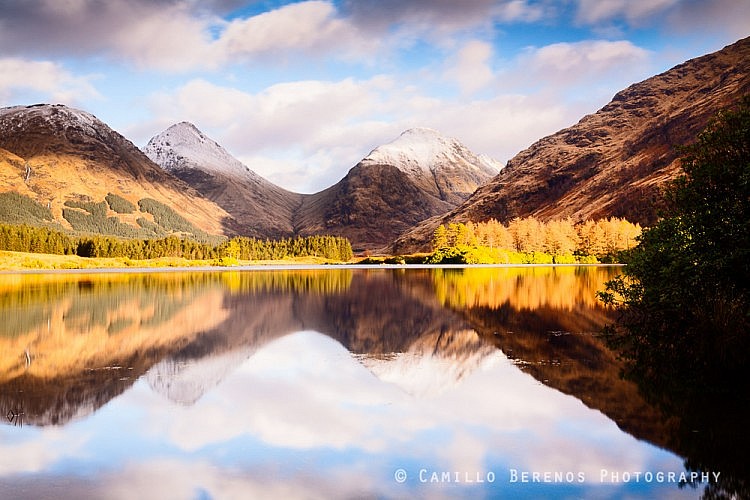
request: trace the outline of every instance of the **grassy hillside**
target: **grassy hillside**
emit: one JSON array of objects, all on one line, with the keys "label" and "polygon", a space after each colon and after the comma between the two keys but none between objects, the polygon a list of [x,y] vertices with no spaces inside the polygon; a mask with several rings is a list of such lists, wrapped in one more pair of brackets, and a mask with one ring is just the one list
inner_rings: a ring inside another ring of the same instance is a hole
[{"label": "grassy hillside", "polygon": [[[222,239],[211,235],[200,229],[165,204],[150,198],[144,198],[138,201],[138,207],[126,199],[113,193],[108,193],[103,200],[95,201],[88,199],[66,200],[62,209],[62,219],[73,229],[67,231],[74,235],[87,234],[97,234],[132,239],[162,238],[173,234],[208,243],[216,243]],[[64,231],[64,226],[56,220],[51,210],[28,196],[15,192],[0,192],[0,223],[48,227]]]}]

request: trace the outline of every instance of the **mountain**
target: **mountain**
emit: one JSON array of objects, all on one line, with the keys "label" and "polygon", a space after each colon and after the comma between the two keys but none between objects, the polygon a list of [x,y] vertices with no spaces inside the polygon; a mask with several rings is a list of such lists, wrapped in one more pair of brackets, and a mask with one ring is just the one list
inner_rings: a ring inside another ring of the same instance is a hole
[{"label": "mountain", "polygon": [[314,194],[299,194],[286,191],[257,175],[191,124],[185,122],[176,124],[150,140],[143,151],[164,169],[188,183],[199,192],[222,207],[241,224],[243,235],[272,238],[299,235],[331,234],[347,237],[356,251],[379,250],[404,231],[427,218],[447,212],[465,200],[481,185],[497,173],[499,165],[491,159],[475,155],[457,140],[444,137],[434,130],[421,128],[408,130],[395,140],[375,149],[349,171],[345,177],[333,186]]},{"label": "mountain", "polygon": [[74,227],[76,221],[97,216],[98,222],[116,219],[118,227],[134,232],[145,230],[144,226],[160,228],[153,213],[139,212],[121,213],[105,208],[101,213],[92,208],[95,203],[104,206],[105,196],[114,195],[123,203],[134,206],[143,199],[151,199],[171,215],[180,216],[196,229],[192,233],[231,234],[235,231],[234,223],[228,213],[202,196],[188,185],[161,169],[143,154],[136,146],[89,113],[61,105],[40,104],[29,106],[18,106],[0,109],[0,193],[14,192],[26,196],[51,212],[52,219],[62,227]]},{"label": "mountain", "polygon": [[409,129],[391,143],[378,147],[351,169],[343,179],[333,186],[316,194],[306,196],[294,223],[302,235],[322,233],[337,234],[348,238],[356,251],[381,250],[401,233],[428,218],[445,213],[467,198],[478,187],[497,173],[498,168],[491,160],[475,155],[458,141],[443,137],[433,129]]},{"label": "mountain", "polygon": [[438,131],[426,128],[414,128],[406,131],[393,141],[378,147],[360,162],[361,166],[390,165],[409,175],[417,186],[438,199],[454,204],[459,204],[466,200],[476,189],[501,169],[502,165],[486,156],[477,156],[456,139],[443,137]]},{"label": "mountain", "polygon": [[511,159],[498,175],[480,188],[462,205],[444,216],[435,218],[404,234],[390,249],[396,253],[428,248],[433,231],[439,224],[454,221],[483,221],[493,218],[504,222],[516,217],[534,216],[542,220],[570,217],[577,221],[615,216],[646,225],[653,223],[662,204],[661,190],[665,182],[679,174],[679,146],[693,143],[713,115],[737,102],[742,95],[750,93],[750,38],[745,38],[715,53],[690,60],[663,73],[631,86],[616,94],[608,104],[595,113],[584,117],[576,124],[538,141]]},{"label": "mountain", "polygon": [[207,198],[223,208],[239,223],[243,235],[264,238],[277,238],[293,236],[294,232],[292,222],[294,210],[300,206],[302,195],[290,192],[264,179],[228,153],[222,146],[207,137],[191,123],[181,122],[170,127],[150,140],[143,151],[148,157],[165,170],[186,182]]}]

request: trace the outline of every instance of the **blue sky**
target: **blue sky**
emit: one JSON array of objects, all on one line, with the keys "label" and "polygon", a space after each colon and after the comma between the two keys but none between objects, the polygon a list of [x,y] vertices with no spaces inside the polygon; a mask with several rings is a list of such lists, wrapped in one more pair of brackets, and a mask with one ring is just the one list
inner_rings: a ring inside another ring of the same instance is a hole
[{"label": "blue sky", "polygon": [[314,192],[332,185],[373,148],[391,140],[410,127],[425,125],[462,141],[473,150],[504,162],[539,138],[570,125],[607,103],[617,91],[691,58],[710,53],[750,34],[750,3],[746,0],[380,0],[243,1],[237,0],[0,0],[0,106],[46,102],[63,103],[89,111],[140,146],[176,121],[190,121],[258,173],[281,186],[300,192]]}]

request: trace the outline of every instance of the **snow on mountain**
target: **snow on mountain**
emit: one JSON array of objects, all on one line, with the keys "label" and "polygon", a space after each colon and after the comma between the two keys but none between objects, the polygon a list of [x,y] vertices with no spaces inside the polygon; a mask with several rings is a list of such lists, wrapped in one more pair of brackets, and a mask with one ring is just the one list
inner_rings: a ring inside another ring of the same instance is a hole
[{"label": "snow on mountain", "polygon": [[293,222],[294,211],[301,203],[300,195],[286,190],[265,179],[228,153],[224,148],[201,132],[192,123],[182,122],[174,125],[152,138],[144,149],[144,153],[165,171],[181,179],[207,198],[226,210],[242,228],[243,235],[259,238],[279,238],[292,236],[295,230]]},{"label": "snow on mountain", "polygon": [[194,125],[188,122],[180,122],[170,127],[163,132],[153,137],[142,151],[153,161],[169,172],[184,169],[196,169],[238,177],[260,177],[249,168],[230,154],[219,144],[206,136]]},{"label": "snow on mountain", "polygon": [[[6,136],[10,134],[19,133],[23,135],[30,130],[46,130],[55,131],[56,135],[63,137],[67,135],[67,131],[71,130],[74,135],[83,136],[101,139],[106,142],[113,132],[107,125],[90,113],[61,104],[35,104],[26,106],[21,105],[4,108],[0,108],[0,128]],[[37,147],[44,147],[42,143]]]},{"label": "snow on mountain", "polygon": [[485,155],[477,155],[472,152],[456,139],[445,137],[435,130],[428,128],[413,128],[405,131],[397,138],[391,142],[376,148],[366,157],[362,160],[362,164],[382,164],[393,165],[405,172],[419,175],[423,173],[434,173],[443,167],[461,165],[465,168],[486,175],[494,175],[502,168],[501,164]]}]

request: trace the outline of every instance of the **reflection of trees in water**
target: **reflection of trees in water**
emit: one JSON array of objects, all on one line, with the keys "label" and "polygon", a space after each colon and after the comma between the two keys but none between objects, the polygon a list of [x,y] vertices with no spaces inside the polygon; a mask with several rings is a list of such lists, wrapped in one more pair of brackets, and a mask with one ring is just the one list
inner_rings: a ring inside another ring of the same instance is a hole
[{"label": "reflection of trees in water", "polygon": [[516,310],[532,310],[543,307],[566,311],[583,307],[599,307],[595,293],[603,288],[604,282],[614,276],[616,267],[593,267],[569,266],[562,267],[540,266],[536,267],[473,268],[462,268],[436,269],[433,275],[436,296],[440,302],[455,308],[460,308],[484,306],[492,308],[496,308],[507,304]]},{"label": "reflection of trees in water", "polygon": [[597,333],[608,320],[607,311],[602,308],[577,307],[572,310],[562,310],[549,307],[519,311],[507,304],[496,308],[476,307],[465,309],[463,313],[473,328],[489,339],[522,369],[544,384],[575,397],[591,408],[601,411],[625,431],[638,438],[647,440],[661,447],[671,447],[672,422],[640,395],[637,385],[621,378],[621,364],[614,353],[607,348]]},{"label": "reflection of trees in water", "polygon": [[220,274],[222,282],[234,293],[260,292],[264,291],[273,292],[292,292],[300,294],[333,294],[346,292],[351,284],[352,276],[352,270],[347,268],[326,270],[314,269],[263,271],[258,270],[248,271],[234,271],[224,272]]},{"label": "reflection of trees in water", "polygon": [[[243,351],[247,356],[272,340],[298,330],[316,330],[337,340],[354,353],[384,356],[393,353],[445,356],[456,363],[456,373],[465,377],[468,364],[478,362],[472,353],[491,342],[534,377],[606,414],[627,432],[688,457],[686,464],[691,469],[721,472],[719,484],[710,487],[706,496],[718,498],[721,492],[737,492],[740,497],[750,497],[743,456],[748,437],[742,426],[750,414],[735,399],[746,401],[747,390],[733,389],[709,401],[702,391],[687,392],[653,383],[645,401],[634,382],[620,378],[621,364],[595,334],[608,319],[608,312],[592,299],[611,271],[600,268],[486,268],[459,270],[375,270],[269,271],[127,275],[31,277],[0,285],[0,320],[18,316],[0,338],[0,412],[33,425],[60,424],[94,411],[131,386],[136,379],[163,361],[189,362]],[[55,335],[47,336],[48,319],[53,310],[59,319]],[[28,344],[48,351],[33,350],[29,367],[23,351]],[[198,380],[192,399],[210,385]],[[479,331],[483,342],[466,332]]]},{"label": "reflection of trees in water", "polygon": [[4,277],[0,286],[0,322],[11,327],[0,336],[0,410],[4,414],[23,413],[25,423],[37,425],[62,424],[75,417],[91,413],[128,388],[156,362],[175,348],[188,342],[203,328],[221,320],[222,287],[216,276],[172,273],[148,274],[55,274]]},{"label": "reflection of trees in water", "polygon": [[[636,382],[648,401],[655,405],[676,422],[672,449],[685,458],[685,468],[690,471],[720,472],[719,480],[704,487],[703,497],[709,499],[750,498],[750,472],[747,468],[747,453],[750,448],[750,434],[747,429],[750,418],[750,383],[745,379],[726,379],[719,383],[713,378],[715,386],[711,387],[693,381],[702,379],[701,368],[703,364],[699,358],[690,353],[690,360],[686,359],[671,366],[666,364],[653,366],[633,365],[627,372],[628,377]],[[674,370],[674,366],[685,366],[690,363],[694,366],[689,376]],[[677,351],[674,356],[681,356]]]},{"label": "reflection of trees in water", "polygon": [[689,374],[670,371],[670,366],[663,363],[637,367],[626,380],[622,376],[625,366],[598,333],[612,318],[611,313],[592,300],[578,300],[602,289],[608,273],[599,274],[594,267],[579,280],[568,280],[573,274],[556,274],[549,269],[538,268],[534,271],[513,269],[495,273],[493,269],[448,270],[436,275],[436,286],[443,301],[462,314],[476,330],[489,338],[524,370],[547,385],[574,396],[590,407],[601,411],[632,435],[669,449],[684,458],[687,471],[720,472],[718,482],[705,485],[704,498],[750,498],[750,484],[744,456],[750,443],[745,423],[750,420],[748,385],[726,380],[723,389],[709,391],[699,367],[701,363],[694,355],[673,366],[694,366]]}]

